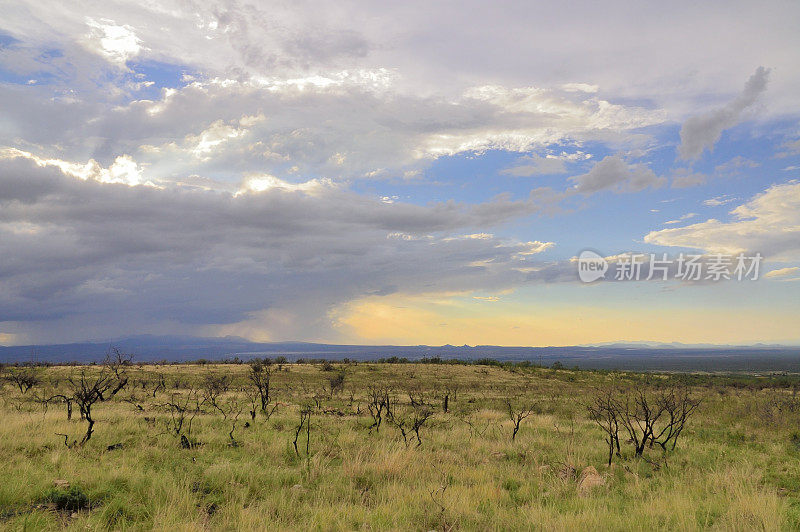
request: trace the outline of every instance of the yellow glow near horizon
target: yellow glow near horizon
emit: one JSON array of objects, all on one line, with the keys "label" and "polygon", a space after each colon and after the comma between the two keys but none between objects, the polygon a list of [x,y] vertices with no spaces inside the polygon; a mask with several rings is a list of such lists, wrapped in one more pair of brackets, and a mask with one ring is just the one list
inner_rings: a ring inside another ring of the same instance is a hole
[{"label": "yellow glow near horizon", "polygon": [[749,344],[761,342],[791,342],[797,340],[797,317],[781,312],[746,312],[726,306],[664,310],[657,308],[611,308],[599,305],[557,306],[545,302],[525,304],[480,300],[473,302],[455,297],[413,296],[368,297],[349,303],[338,309],[333,316],[341,332],[353,343],[423,344],[434,345],[451,344],[525,346],[574,345],[590,343],[637,341],[730,344]]}]

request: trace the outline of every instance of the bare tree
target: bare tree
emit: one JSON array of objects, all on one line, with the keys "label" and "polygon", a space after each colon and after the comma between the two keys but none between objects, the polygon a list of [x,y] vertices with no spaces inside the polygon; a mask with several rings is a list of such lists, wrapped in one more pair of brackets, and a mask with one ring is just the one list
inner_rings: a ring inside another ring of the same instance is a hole
[{"label": "bare tree", "polygon": [[254,360],[250,365],[250,371],[248,375],[248,381],[260,400],[260,408],[262,412],[266,413],[270,400],[270,390],[271,368],[263,363],[259,360]]},{"label": "bare tree", "polygon": [[95,421],[92,415],[92,408],[98,402],[102,402],[111,398],[124,388],[128,381],[122,358],[115,356],[108,356],[103,364],[98,367],[84,367],[75,375],[70,376],[67,380],[68,386],[71,392],[71,397],[78,406],[82,419],[87,422],[87,430],[78,445],[83,445],[90,440],[93,433]]},{"label": "bare tree", "polygon": [[386,409],[387,420],[400,431],[406,446],[410,445],[410,439],[412,432],[417,441],[417,446],[422,446],[422,441],[420,431],[423,426],[434,414],[434,409],[430,404],[420,401],[420,396],[414,396],[410,392],[408,397],[413,398],[410,405],[399,405],[393,400],[391,408]]},{"label": "bare tree", "polygon": [[619,430],[624,430],[634,451],[634,456],[641,457],[647,447],[660,446],[664,452],[675,449],[677,441],[689,418],[700,404],[700,400],[693,398],[687,388],[671,387],[651,389],[643,387],[602,391],[595,396],[594,400],[588,407],[590,418],[597,423],[606,434],[606,441],[609,447],[609,464],[615,451],[620,456]]},{"label": "bare tree", "polygon": [[701,400],[692,398],[687,388],[670,387],[659,392],[655,398],[657,408],[663,411],[662,418],[662,426],[660,431],[654,430],[651,439],[651,443],[659,445],[664,451],[675,449],[678,438],[682,432],[688,419],[700,404]]},{"label": "bare tree", "polygon": [[221,406],[224,411],[224,418],[231,423],[231,429],[228,433],[230,440],[230,445],[234,447],[240,445],[234,437],[234,432],[237,426],[239,418],[243,410],[242,406],[237,396],[234,394],[226,399]]},{"label": "bare tree", "polygon": [[26,365],[21,367],[9,368],[8,373],[5,377],[9,382],[11,382],[19,388],[21,394],[25,394],[32,388],[41,383],[40,375],[40,371],[35,367],[31,365]]},{"label": "bare tree", "polygon": [[257,390],[249,386],[245,386],[242,390],[247,398],[250,405],[249,413],[252,421],[255,421],[256,417],[259,407],[260,398]]},{"label": "bare tree", "polygon": [[156,406],[164,409],[170,414],[170,419],[166,421],[167,430],[180,438],[182,447],[187,448],[192,447],[190,436],[191,438],[192,423],[197,414],[201,411],[202,403],[199,392],[191,386],[186,393],[174,392],[165,403],[162,403]]},{"label": "bare tree", "polygon": [[620,457],[619,428],[619,416],[620,410],[614,398],[613,391],[609,389],[598,392],[591,403],[586,405],[588,410],[590,419],[599,425],[606,435],[606,442],[608,446],[608,465],[611,465],[613,456],[616,450],[616,455]]},{"label": "bare tree", "polygon": [[306,430],[306,456],[309,456],[310,442],[310,428],[311,416],[313,409],[311,405],[302,405],[300,411],[300,419],[299,423],[295,429],[295,436],[293,442],[294,450],[299,457],[298,440],[300,435],[304,427]]},{"label": "bare tree", "polygon": [[454,384],[450,384],[445,386],[442,393],[443,397],[442,401],[443,413],[449,413],[450,400],[457,400],[458,389],[458,385]]},{"label": "bare tree", "polygon": [[66,406],[66,412],[68,421],[72,419],[73,407],[73,397],[62,394],[55,394],[55,395],[40,398],[39,401],[43,404],[46,411],[49,404],[53,402],[63,402]]},{"label": "bare tree", "polygon": [[494,423],[490,420],[486,420],[481,426],[474,420],[470,419],[474,412],[462,412],[456,414],[457,418],[468,426],[470,431],[470,438],[483,436]]},{"label": "bare tree", "polygon": [[515,401],[507,398],[505,402],[508,415],[513,424],[512,441],[515,441],[516,436],[520,428],[521,423],[530,416],[535,413],[535,408],[532,406],[515,405]]},{"label": "bare tree", "polygon": [[368,390],[367,399],[367,408],[373,420],[372,424],[369,428],[371,433],[373,427],[378,433],[385,413],[389,411],[390,405],[389,393],[386,389],[374,387],[370,387]]},{"label": "bare tree", "polygon": [[210,372],[205,375],[203,382],[204,401],[208,403],[215,409],[222,413],[224,418],[227,419],[227,413],[220,403],[220,397],[227,392],[230,386],[230,376],[223,374],[221,375]]},{"label": "bare tree", "polygon": [[159,371],[156,372],[155,382],[154,386],[152,390],[152,397],[155,398],[160,391],[166,391],[166,380],[164,374]]}]

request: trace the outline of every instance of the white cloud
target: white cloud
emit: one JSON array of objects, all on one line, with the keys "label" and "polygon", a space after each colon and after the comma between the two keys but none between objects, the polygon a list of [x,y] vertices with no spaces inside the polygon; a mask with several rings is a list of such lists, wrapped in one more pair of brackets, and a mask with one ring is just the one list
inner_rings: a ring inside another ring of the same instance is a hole
[{"label": "white cloud", "polygon": [[312,4],[265,4],[249,1],[184,2],[179,0],[79,4],[42,0],[20,2],[20,8],[4,13],[0,28],[43,44],[76,43],[86,32],[86,17],[92,17],[99,24],[129,26],[148,47],[139,53],[146,58],[198,67],[214,76],[259,75],[301,80],[333,70],[375,70],[389,65],[404,75],[404,91],[416,90],[423,94],[437,88],[450,95],[467,87],[492,83],[510,87],[536,84],[588,93],[613,94],[615,98],[654,99],[657,108],[669,108],[670,118],[677,119],[692,111],[699,96],[729,94],[729,87],[742,81],[742,65],[756,65],[767,57],[778,75],[770,93],[772,111],[796,109],[798,35],[793,24],[800,8],[789,2],[769,9],[740,0],[724,6],[686,3],[670,6],[670,16],[664,17],[662,8],[651,4],[577,2],[568,6],[558,2],[521,6],[513,10],[498,10],[482,2],[469,1],[456,6],[412,1],[397,5],[364,5],[344,0],[321,10]]},{"label": "white cloud", "polygon": [[651,244],[699,249],[709,252],[734,253],[745,252],[759,252],[766,257],[776,260],[797,260],[800,256],[800,183],[793,181],[788,183],[772,186],[746,203],[735,208],[731,212],[734,221],[724,222],[713,219],[679,228],[667,229],[651,232],[644,237],[644,241]]},{"label": "white cloud", "polygon": [[725,205],[734,202],[738,198],[727,195],[721,195],[715,197],[704,200],[703,204],[707,206],[714,207]]},{"label": "white cloud", "polygon": [[155,186],[151,181],[146,181],[143,177],[141,168],[129,155],[123,155],[116,157],[113,163],[104,169],[94,158],[83,164],[52,158],[43,158],[27,152],[13,148],[0,148],[0,160],[6,159],[23,158],[32,161],[40,167],[54,166],[66,174],[84,180],[92,180],[102,183],[117,183],[132,186],[143,184]]},{"label": "white cloud", "polygon": [[763,276],[766,278],[781,278],[788,277],[793,275],[800,274],[800,267],[786,267],[769,271]]},{"label": "white cloud", "polygon": [[542,157],[534,155],[519,158],[512,167],[506,168],[500,173],[517,177],[529,177],[538,175],[557,174],[566,173],[565,159],[553,156],[547,157]]},{"label": "white cloud", "polygon": [[481,301],[493,302],[497,302],[501,300],[499,296],[473,296],[473,299]]},{"label": "white cloud", "polygon": [[334,184],[330,180],[322,179],[315,179],[300,183],[290,183],[277,178],[274,176],[265,174],[249,176],[245,179],[236,195],[248,193],[260,193],[265,191],[278,190],[311,193],[318,192],[326,188],[333,188]]},{"label": "white cloud", "polygon": [[[300,90],[294,85],[266,84],[247,78],[195,81],[180,89],[164,89],[159,100],[141,100],[110,106],[100,102],[55,102],[44,113],[41,100],[29,92],[8,111],[9,128],[0,132],[0,144],[13,145],[20,136],[40,145],[61,146],[60,158],[76,159],[86,152],[86,143],[100,137],[104,141],[92,149],[98,158],[112,158],[123,152],[148,165],[155,175],[214,174],[234,182],[247,172],[265,172],[286,178],[290,166],[295,174],[324,175],[333,179],[374,178],[412,175],[435,158],[472,151],[501,150],[526,152],[570,139],[576,142],[612,138],[619,142],[630,136],[630,129],[664,120],[663,114],[642,108],[613,105],[584,93],[568,93],[555,89],[486,87],[447,97],[408,95],[399,92],[400,86],[377,87],[344,81],[338,84],[309,84]],[[540,169],[561,171],[563,156],[555,153],[543,161],[529,161]],[[74,120],[77,108],[83,115],[81,121]]]},{"label": "white cloud", "polygon": [[242,136],[245,132],[245,130],[233,127],[219,120],[214,122],[197,136],[191,135],[187,137],[186,141],[194,147],[190,149],[194,155],[199,158],[206,158],[222,144],[229,140]]},{"label": "white cloud", "polygon": [[698,215],[696,214],[698,213],[688,213],[684,215],[683,215],[677,219],[664,222],[665,225],[671,225],[678,224],[684,221],[692,218]]},{"label": "white cloud", "polygon": [[528,248],[518,253],[521,255],[532,255],[536,254],[541,253],[555,246],[555,242],[528,241],[524,245]]},{"label": "white cloud", "polygon": [[111,20],[104,19],[99,22],[87,16],[86,23],[90,30],[87,36],[90,49],[100,54],[110,61],[122,66],[130,59],[138,55],[142,48],[141,41],[136,35],[133,28],[127,25],[117,25]]},{"label": "white cloud", "polygon": [[590,84],[582,83],[568,83],[561,86],[565,91],[572,92],[578,92],[595,93],[599,91],[599,86]]}]

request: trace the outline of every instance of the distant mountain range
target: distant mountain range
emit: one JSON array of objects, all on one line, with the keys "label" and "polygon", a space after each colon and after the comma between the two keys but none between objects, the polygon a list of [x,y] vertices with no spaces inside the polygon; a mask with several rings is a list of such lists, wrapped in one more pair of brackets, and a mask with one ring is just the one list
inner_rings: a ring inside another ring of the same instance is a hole
[{"label": "distant mountain range", "polygon": [[770,345],[738,346],[668,344],[643,342],[551,347],[453,346],[390,346],[341,345],[298,342],[281,342],[259,343],[236,337],[210,338],[141,335],[105,342],[90,342],[52,345],[0,346],[0,363],[43,362],[60,363],[101,361],[112,347],[134,355],[134,361],[149,362],[158,361],[183,362],[201,359],[216,360],[238,358],[245,360],[255,357],[285,357],[290,361],[302,358],[348,359],[362,361],[395,357],[415,360],[427,357],[472,360],[488,358],[504,361],[527,361],[548,366],[558,362],[568,367],[577,366],[581,368],[674,371],[783,371],[800,372],[800,346]]}]

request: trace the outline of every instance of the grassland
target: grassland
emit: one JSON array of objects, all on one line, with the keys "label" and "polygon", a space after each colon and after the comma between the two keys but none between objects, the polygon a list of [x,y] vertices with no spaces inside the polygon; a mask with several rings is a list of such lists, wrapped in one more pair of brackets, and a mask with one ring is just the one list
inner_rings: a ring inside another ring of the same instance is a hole
[{"label": "grassland", "polygon": [[[435,364],[358,364],[290,364],[271,367],[270,402],[265,415],[250,386],[247,364],[128,366],[123,369],[127,386],[93,405],[94,433],[84,445],[77,444],[87,429],[77,409],[67,421],[66,404],[55,396],[73,393],[68,378],[84,370],[90,378],[103,368],[50,367],[35,370],[38,383],[25,392],[6,379],[0,391],[0,528],[13,530],[80,529],[163,530],[304,529],[487,530],[491,529],[598,530],[659,529],[800,530],[800,398],[795,397],[798,378],[645,375],[507,366]],[[637,458],[623,437],[621,453],[609,467],[604,432],[589,418],[586,406],[600,389],[625,384],[638,391],[675,383],[688,387],[691,396],[702,401],[671,452],[650,448]],[[421,446],[411,432],[406,443],[399,427],[385,418],[377,431],[369,411],[370,392],[385,391],[410,424],[418,400],[433,412],[420,428]],[[531,411],[514,440],[506,400]],[[176,409],[167,403],[190,405],[181,431],[175,431]],[[591,466],[598,473],[594,487],[581,484],[581,473]],[[310,424],[297,431],[302,412],[307,412]],[[209,394],[208,387],[221,381],[225,384]],[[16,369],[4,368],[6,378]]]}]

